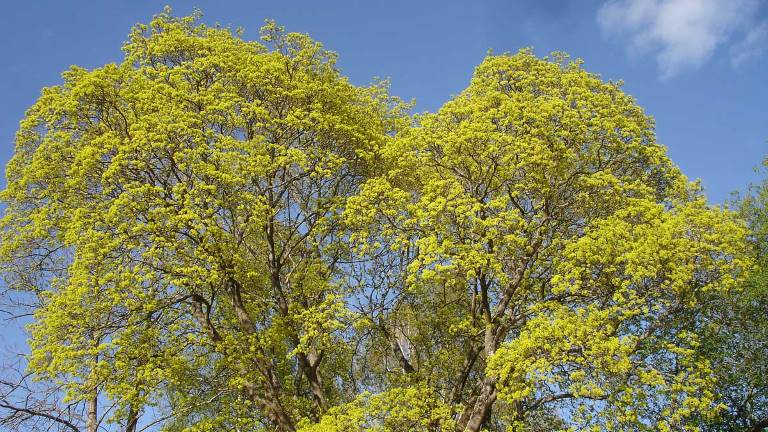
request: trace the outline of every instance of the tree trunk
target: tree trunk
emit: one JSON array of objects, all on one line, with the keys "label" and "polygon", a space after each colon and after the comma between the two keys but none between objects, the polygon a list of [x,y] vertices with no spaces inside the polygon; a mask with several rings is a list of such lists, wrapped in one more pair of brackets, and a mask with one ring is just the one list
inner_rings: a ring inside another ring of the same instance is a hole
[{"label": "tree trunk", "polygon": [[129,410],[125,432],[136,432],[138,421],[138,413],[136,409],[132,405]]},{"label": "tree trunk", "polygon": [[[264,387],[260,393],[253,385],[249,386],[248,391],[249,395],[253,402],[262,404],[267,410],[269,417],[278,427],[280,431],[289,432],[295,432],[295,423],[283,406],[280,400],[280,383],[268,364],[264,364],[257,356],[253,360],[256,366],[265,378]],[[247,312],[240,293],[241,287],[238,281],[230,277],[226,282],[226,290],[229,292],[233,308],[238,321],[238,327],[243,333],[250,334],[255,334],[255,326]]]},{"label": "tree trunk", "polygon": [[495,379],[487,376],[483,381],[481,390],[472,408],[466,412],[469,415],[459,423],[457,430],[465,432],[476,432],[480,431],[490,417],[492,407],[497,397],[497,391],[495,387]]},{"label": "tree trunk", "polygon": [[321,377],[318,370],[321,359],[323,358],[313,353],[307,355],[303,353],[298,353],[298,359],[304,375],[308,380],[315,404],[318,409],[321,415],[327,408]]},{"label": "tree trunk", "polygon": [[[471,432],[478,432],[489,419],[492,407],[497,397],[498,393],[496,389],[496,378],[486,376],[482,381],[480,391],[471,409],[464,413],[469,415],[460,421],[457,429],[460,431]],[[480,301],[485,327],[483,346],[486,360],[491,358],[497,349],[497,335],[498,325],[494,321],[492,317],[490,305],[488,298],[489,285],[485,276],[481,273],[479,276],[480,290]]]},{"label": "tree trunk", "polygon": [[87,400],[87,404],[86,409],[87,413],[86,424],[86,432],[97,432],[98,426],[98,396],[96,392],[92,397]]}]

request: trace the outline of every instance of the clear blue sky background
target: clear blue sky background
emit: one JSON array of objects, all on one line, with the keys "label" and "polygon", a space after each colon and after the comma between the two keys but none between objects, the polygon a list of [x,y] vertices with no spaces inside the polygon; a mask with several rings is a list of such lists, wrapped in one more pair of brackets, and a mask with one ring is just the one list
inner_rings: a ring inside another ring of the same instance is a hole
[{"label": "clear blue sky background", "polygon": [[[764,0],[672,0],[684,10],[664,10],[659,6],[649,13],[632,15],[632,6],[657,2],[626,0],[613,3],[611,13],[606,13],[605,0],[441,1],[203,1],[189,2],[122,1],[118,2],[40,1],[6,3],[0,18],[0,161],[5,165],[13,150],[13,135],[26,108],[37,98],[41,87],[60,83],[60,73],[74,63],[89,68],[121,60],[121,45],[134,22],[145,22],[169,3],[177,14],[187,14],[196,6],[203,10],[205,22],[245,27],[247,38],[256,39],[263,20],[272,17],[292,31],[306,32],[340,54],[340,67],[355,83],[366,84],[375,76],[391,78],[393,94],[417,101],[417,111],[433,110],[466,86],[474,68],[490,48],[499,53],[531,46],[539,56],[560,49],[585,60],[585,67],[607,79],[624,79],[625,87],[656,120],[659,141],[668,146],[670,155],[690,178],[701,178],[711,201],[720,202],[756,178],[752,170],[768,152],[768,56],[759,49],[768,43],[768,3]],[[763,24],[749,58],[734,66],[734,49]],[[711,38],[707,25],[720,34],[720,42],[690,65],[691,49],[695,58]],[[668,67],[656,62],[666,51],[681,60],[670,77]],[[721,23],[727,4],[738,5],[743,16]],[[709,3],[711,11],[685,11],[686,3]]]}]

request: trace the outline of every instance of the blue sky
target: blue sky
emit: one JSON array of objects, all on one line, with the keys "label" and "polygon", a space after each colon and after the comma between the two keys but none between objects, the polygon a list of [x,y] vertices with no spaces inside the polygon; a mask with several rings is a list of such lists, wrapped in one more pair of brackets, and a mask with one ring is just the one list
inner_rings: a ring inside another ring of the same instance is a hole
[{"label": "blue sky", "polygon": [[433,110],[466,86],[474,68],[490,48],[499,53],[532,46],[540,56],[559,49],[584,59],[586,68],[608,79],[624,79],[625,87],[656,120],[659,141],[668,146],[670,155],[690,178],[701,178],[712,203],[721,201],[756,178],[752,170],[768,152],[768,52],[768,0],[607,0],[446,1],[208,1],[189,2],[122,1],[118,2],[54,1],[16,2],[7,4],[0,19],[0,95],[0,160],[4,165],[12,153],[15,129],[26,108],[37,98],[41,87],[60,83],[60,73],[72,64],[92,68],[121,59],[120,45],[135,22],[145,22],[169,3],[177,14],[187,14],[196,6],[203,10],[205,22],[245,27],[247,38],[255,39],[265,18],[274,18],[290,31],[306,32],[340,54],[340,67],[355,83],[366,84],[376,76],[391,78],[393,94],[417,101],[417,111]]}]

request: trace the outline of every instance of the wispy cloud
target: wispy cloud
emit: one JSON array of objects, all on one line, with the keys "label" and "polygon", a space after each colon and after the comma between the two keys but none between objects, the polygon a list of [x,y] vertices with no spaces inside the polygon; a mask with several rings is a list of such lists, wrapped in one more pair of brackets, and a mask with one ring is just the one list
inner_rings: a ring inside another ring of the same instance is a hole
[{"label": "wispy cloud", "polygon": [[768,37],[768,23],[757,23],[759,0],[609,0],[597,12],[598,23],[606,34],[629,38],[629,51],[637,53],[651,53],[655,54],[661,78],[670,78],[687,69],[697,68],[710,59],[717,48],[722,45],[730,45],[731,63],[737,65],[761,54]]},{"label": "wispy cloud", "polygon": [[768,22],[763,22],[751,29],[743,40],[735,44],[731,48],[731,57],[733,66],[737,66],[751,59],[759,56],[765,52],[768,47]]}]

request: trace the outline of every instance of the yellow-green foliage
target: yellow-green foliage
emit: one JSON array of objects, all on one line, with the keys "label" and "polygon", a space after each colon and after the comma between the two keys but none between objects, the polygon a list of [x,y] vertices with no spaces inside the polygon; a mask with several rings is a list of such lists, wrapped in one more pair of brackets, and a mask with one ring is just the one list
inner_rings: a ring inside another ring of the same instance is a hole
[{"label": "yellow-green foliage", "polygon": [[414,386],[407,388],[394,388],[379,394],[362,393],[351,402],[332,408],[316,423],[306,422],[299,427],[299,432],[389,432],[452,431],[455,427],[450,406],[446,404],[430,389],[420,386]]},{"label": "yellow-green foliage", "polygon": [[[434,325],[451,334],[452,343],[429,342],[418,358],[424,378],[442,380],[439,385],[455,390],[463,359],[471,359],[484,377],[474,378],[494,387],[485,400],[499,399],[508,406],[497,411],[513,430],[526,430],[534,413],[552,405],[578,430],[681,429],[693,417],[716,412],[708,362],[694,356],[696,311],[712,296],[730,295],[736,281],[751,264],[744,254],[745,228],[730,213],[706,205],[695,184],[689,184],[655,141],[652,122],[617,84],[603,82],[560,53],[542,61],[525,50],[515,55],[489,56],[477,69],[469,87],[435,113],[417,117],[418,125],[388,144],[393,173],[369,180],[359,195],[350,199],[345,214],[360,253],[373,255],[382,245],[409,255],[401,284],[411,303],[424,303],[438,319],[425,318],[415,333],[434,334]],[[477,383],[467,399],[478,404]]]},{"label": "yellow-green foliage", "polygon": [[263,43],[245,41],[227,28],[202,26],[197,17],[175,18],[167,11],[131,32],[122,62],[91,70],[74,67],[63,74],[64,84],[45,89],[20,126],[15,155],[8,165],[0,250],[3,273],[10,287],[36,293],[40,303],[31,326],[29,367],[39,378],[60,382],[73,402],[97,395],[115,405],[111,421],[122,423],[153,406],[166,430],[394,431],[512,430],[694,430],[693,420],[716,412],[708,361],[697,356],[696,316],[714,297],[728,295],[750,264],[744,253],[745,228],[729,212],[708,206],[695,185],[688,182],[654,139],[653,123],[617,83],[605,82],[562,53],[541,60],[528,51],[488,56],[476,70],[469,87],[436,112],[408,117],[409,106],[387,94],[386,83],[355,87],[336,70],[335,55],[305,35],[286,32],[270,21],[262,30]]},{"label": "yellow-green foliage", "polygon": [[[90,71],[75,67],[63,74],[63,85],[45,89],[20,126],[15,154],[7,168],[9,183],[1,198],[8,205],[2,223],[2,257],[10,285],[40,292],[41,303],[32,326],[30,367],[40,377],[63,381],[75,401],[97,391],[124,407],[156,403],[162,391],[178,392],[180,413],[223,389],[274,385],[300,389],[295,396],[285,396],[286,412],[307,405],[306,382],[293,368],[302,355],[309,364],[325,356],[323,367],[347,354],[338,334],[354,320],[342,300],[348,291],[338,283],[333,263],[347,253],[338,247],[337,213],[362,176],[375,170],[378,150],[402,121],[404,106],[387,95],[385,86],[355,87],[334,66],[335,56],[303,34],[285,33],[272,22],[261,29],[265,44],[244,41],[227,29],[198,24],[196,17],[175,18],[165,12],[148,24],[135,27],[124,47],[126,60]],[[199,385],[212,375],[221,379],[203,390]]]}]

